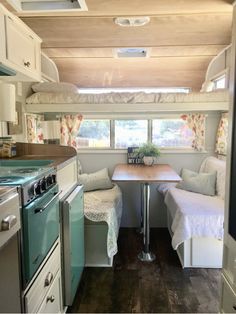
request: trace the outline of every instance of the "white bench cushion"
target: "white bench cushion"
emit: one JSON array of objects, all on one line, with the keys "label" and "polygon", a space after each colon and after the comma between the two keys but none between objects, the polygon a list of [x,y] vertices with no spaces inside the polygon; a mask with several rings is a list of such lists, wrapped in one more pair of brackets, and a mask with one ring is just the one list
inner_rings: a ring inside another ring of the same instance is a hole
[{"label": "white bench cushion", "polygon": [[97,223],[102,221],[108,223],[107,248],[107,253],[109,257],[114,256],[117,252],[117,241],[119,230],[120,223],[122,212],[122,194],[120,189],[116,184],[112,189],[106,190],[100,190],[88,192],[84,192],[84,213],[86,218]]},{"label": "white bench cushion", "polygon": [[174,188],[171,188],[167,193],[165,197],[165,203],[167,206],[173,219],[173,223],[171,227],[173,232],[172,243],[173,248],[177,249],[178,245],[188,239],[195,237],[213,237],[219,239],[223,238],[224,203],[224,201],[218,197],[213,197]]}]

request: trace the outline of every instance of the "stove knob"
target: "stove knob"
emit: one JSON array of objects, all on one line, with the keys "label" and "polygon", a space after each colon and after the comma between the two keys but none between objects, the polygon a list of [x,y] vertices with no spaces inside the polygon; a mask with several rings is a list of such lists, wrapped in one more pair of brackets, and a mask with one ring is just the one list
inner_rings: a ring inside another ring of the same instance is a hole
[{"label": "stove knob", "polygon": [[46,179],[47,186],[49,187],[53,184],[53,180],[52,175],[48,175]]},{"label": "stove knob", "polygon": [[35,194],[34,195],[36,196],[41,194],[41,191],[40,182],[38,182],[34,184],[35,190]]},{"label": "stove knob", "polygon": [[56,174],[53,174],[52,177],[53,183],[56,183],[57,182],[56,178]]},{"label": "stove knob", "polygon": [[46,191],[47,187],[46,179],[44,178],[40,180],[40,184],[41,192],[42,192]]},{"label": "stove knob", "polygon": [[37,182],[35,183],[31,186],[31,193],[34,195],[32,196],[36,196],[38,193],[37,194],[38,187],[38,183]]}]

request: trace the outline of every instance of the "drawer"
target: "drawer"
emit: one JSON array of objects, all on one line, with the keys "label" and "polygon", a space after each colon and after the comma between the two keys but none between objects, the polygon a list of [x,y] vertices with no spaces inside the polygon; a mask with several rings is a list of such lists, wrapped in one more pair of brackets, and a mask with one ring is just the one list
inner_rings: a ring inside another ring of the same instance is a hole
[{"label": "drawer", "polygon": [[61,313],[62,307],[62,301],[61,280],[60,272],[58,272],[50,288],[41,305],[37,313]]},{"label": "drawer", "polygon": [[[204,265],[215,265],[215,267],[222,267],[223,253],[223,242],[224,241],[213,238],[208,238],[199,237],[195,238],[192,238],[191,241],[192,265],[195,267],[200,267]],[[211,248],[211,254],[201,254],[198,252],[205,252],[207,248]]]},{"label": "drawer", "polygon": [[[13,194],[11,198],[1,203],[0,208],[1,208],[0,213],[0,247],[8,241],[20,228],[20,212],[19,197],[18,193],[14,194]],[[14,216],[14,221],[11,228],[8,230],[2,230],[2,226],[1,224],[4,219],[11,215]]]},{"label": "drawer", "polygon": [[222,274],[222,286],[221,305],[221,313],[236,313],[236,295],[232,288],[230,286],[228,282]]},{"label": "drawer", "polygon": [[57,273],[60,268],[60,245],[58,244],[54,251],[52,253],[48,260],[37,277],[30,288],[25,297],[25,300],[26,312],[37,312],[37,311],[45,296],[48,292]]}]

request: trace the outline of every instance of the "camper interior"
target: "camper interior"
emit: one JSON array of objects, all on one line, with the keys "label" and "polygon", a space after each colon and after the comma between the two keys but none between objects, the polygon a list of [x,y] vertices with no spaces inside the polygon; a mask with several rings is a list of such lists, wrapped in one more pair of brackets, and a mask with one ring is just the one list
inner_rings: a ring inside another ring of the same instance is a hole
[{"label": "camper interior", "polygon": [[236,165],[235,90],[236,8],[232,0],[145,0],[0,0],[0,277],[0,313],[236,313],[236,201],[235,190]]}]

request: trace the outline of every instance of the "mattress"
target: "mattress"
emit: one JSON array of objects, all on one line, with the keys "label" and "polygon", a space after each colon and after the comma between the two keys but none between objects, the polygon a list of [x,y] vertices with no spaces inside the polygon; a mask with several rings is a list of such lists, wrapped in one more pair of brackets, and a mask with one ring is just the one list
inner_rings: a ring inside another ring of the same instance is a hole
[{"label": "mattress", "polygon": [[128,103],[173,103],[212,102],[225,102],[229,101],[229,95],[228,90],[220,90],[212,92],[205,92],[191,93],[187,94],[185,93],[146,93],[142,92],[134,93],[115,93],[93,94],[63,93],[50,93],[38,92],[33,94],[26,99],[26,104],[81,104],[85,103],[96,104]]},{"label": "mattress", "polygon": [[122,212],[122,194],[120,189],[116,184],[112,189],[87,192],[84,193],[84,214],[86,218],[94,222],[103,222],[107,223],[108,227],[107,242],[107,253],[110,258],[116,254],[118,250],[117,247],[117,241],[119,230]]},{"label": "mattress", "polygon": [[180,244],[193,237],[211,237],[222,240],[224,232],[223,230],[224,212],[224,200],[214,195],[214,197],[191,192],[172,187],[167,193],[165,197],[165,203],[170,214],[173,220],[171,228],[173,233],[172,242],[173,249],[177,249]]}]

